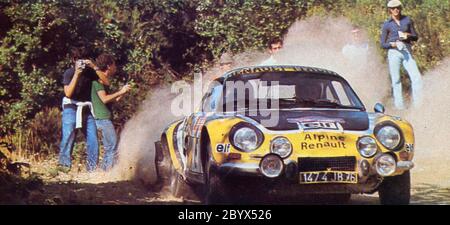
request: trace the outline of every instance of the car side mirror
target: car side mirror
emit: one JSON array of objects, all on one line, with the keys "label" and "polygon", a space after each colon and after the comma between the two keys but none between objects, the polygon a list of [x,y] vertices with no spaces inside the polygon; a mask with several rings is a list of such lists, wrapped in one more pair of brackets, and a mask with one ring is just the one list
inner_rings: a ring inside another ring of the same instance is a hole
[{"label": "car side mirror", "polygon": [[379,103],[376,103],[374,107],[374,111],[377,113],[383,113],[385,112],[385,108],[383,104]]}]

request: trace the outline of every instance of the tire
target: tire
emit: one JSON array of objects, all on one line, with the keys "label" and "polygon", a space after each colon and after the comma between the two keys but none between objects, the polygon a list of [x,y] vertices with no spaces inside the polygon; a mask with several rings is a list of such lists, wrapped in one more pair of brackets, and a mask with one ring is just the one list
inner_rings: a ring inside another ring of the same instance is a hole
[{"label": "tire", "polygon": [[205,196],[205,204],[209,205],[220,204],[227,204],[231,203],[229,198],[229,194],[227,193],[228,189],[227,185],[225,184],[223,179],[220,178],[216,172],[211,170],[211,166],[209,162],[208,165],[207,163],[208,167],[207,169],[205,191],[206,189]]},{"label": "tire", "polygon": [[380,203],[384,205],[406,205],[410,203],[411,182],[410,179],[410,171],[406,171],[401,175],[390,177],[385,177],[378,190]]},{"label": "tire", "polygon": [[170,175],[169,188],[170,192],[174,197],[179,198],[183,196],[183,194],[185,187],[186,184],[185,184],[181,175],[177,172],[172,163],[170,165]]},{"label": "tire", "polygon": [[179,198],[183,197],[185,193],[188,193],[187,189],[188,189],[187,185],[184,181],[182,176],[178,172],[173,165],[170,155],[167,143],[167,141],[164,137],[161,142],[161,151],[156,151],[155,161],[158,180],[157,190],[161,191],[165,188],[169,189],[168,190],[174,197]]},{"label": "tire", "polygon": [[155,160],[157,179],[156,191],[162,191],[160,190],[168,185],[169,185],[171,174],[171,162],[167,141],[164,137],[161,141],[160,147],[161,149],[155,151]]},{"label": "tire", "polygon": [[206,160],[207,160],[205,167],[205,179],[204,194],[203,198],[204,203],[208,205],[217,204],[225,204],[230,203],[227,184],[225,184],[224,180],[215,172],[217,171],[212,170],[211,160],[211,147],[209,141],[207,143],[207,156]]}]

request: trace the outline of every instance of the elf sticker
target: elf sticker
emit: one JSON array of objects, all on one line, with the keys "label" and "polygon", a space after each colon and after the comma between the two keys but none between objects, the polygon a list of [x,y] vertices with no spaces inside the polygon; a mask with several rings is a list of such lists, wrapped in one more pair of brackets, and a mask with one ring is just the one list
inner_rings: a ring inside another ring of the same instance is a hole
[{"label": "elf sticker", "polygon": [[217,144],[216,147],[216,151],[219,153],[229,153],[230,151],[230,146],[232,145],[228,144]]}]

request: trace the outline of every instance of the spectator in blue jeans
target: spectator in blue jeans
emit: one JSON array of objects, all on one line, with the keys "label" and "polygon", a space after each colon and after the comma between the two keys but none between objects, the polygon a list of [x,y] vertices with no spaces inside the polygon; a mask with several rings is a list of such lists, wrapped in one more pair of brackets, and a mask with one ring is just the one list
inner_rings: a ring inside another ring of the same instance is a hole
[{"label": "spectator in blue jeans", "polygon": [[421,104],[422,80],[421,74],[415,61],[412,55],[412,47],[411,49],[412,42],[418,40],[418,36],[414,27],[413,21],[409,17],[401,15],[402,3],[398,0],[392,0],[388,2],[388,8],[391,18],[384,23],[381,36],[381,44],[384,49],[388,49],[388,60],[393,92],[394,101],[396,108],[403,109],[404,105],[402,91],[402,86],[400,76],[400,70],[401,64],[406,69],[411,81],[413,104],[416,107]]},{"label": "spectator in blue jeans", "polygon": [[[118,143],[116,131],[111,120],[112,116],[110,105],[111,101],[118,101],[121,97],[123,95],[129,91],[130,87],[129,85],[125,85],[121,90],[111,94],[108,93],[108,85],[99,79],[92,82],[92,86],[91,95],[97,129],[101,131],[104,150],[104,156],[101,164],[101,168],[106,171],[112,168],[117,159],[117,145]],[[103,73],[109,78],[115,74],[116,70],[116,65],[113,56],[106,54],[102,54],[96,58],[96,64]]]},{"label": "spectator in blue jeans", "polygon": [[83,48],[76,48],[72,50],[72,57],[75,67],[65,71],[63,78],[64,92],[65,96],[62,101],[62,106],[63,110],[62,117],[62,137],[60,145],[60,149],[58,170],[64,172],[69,172],[71,165],[71,154],[76,136],[77,130],[80,127],[86,139],[87,153],[87,170],[91,172],[96,169],[98,158],[98,148],[97,131],[93,114],[90,92],[93,80],[101,79],[105,83],[110,84],[104,73],[100,72],[96,66],[90,60],[86,60],[88,56],[87,51]]}]

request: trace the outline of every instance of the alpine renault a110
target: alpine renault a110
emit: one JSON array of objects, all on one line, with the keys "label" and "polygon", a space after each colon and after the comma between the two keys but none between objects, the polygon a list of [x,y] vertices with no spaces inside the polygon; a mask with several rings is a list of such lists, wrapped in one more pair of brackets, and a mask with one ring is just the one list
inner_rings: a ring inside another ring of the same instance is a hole
[{"label": "alpine renault a110", "polygon": [[299,66],[259,66],[241,68],[230,71],[212,82],[203,98],[199,109],[188,117],[170,124],[162,133],[160,141],[156,142],[156,163],[159,180],[168,184],[175,195],[183,194],[182,189],[190,188],[200,195],[206,204],[233,202],[241,202],[246,195],[269,196],[292,196],[322,194],[337,197],[342,203],[350,199],[351,194],[370,193],[378,192],[381,204],[408,204],[410,200],[410,174],[409,170],[413,168],[414,144],[413,128],[408,122],[398,117],[386,115],[384,106],[378,102],[374,107],[374,112],[368,112],[359,98],[346,80],[336,73],[325,69]]}]

